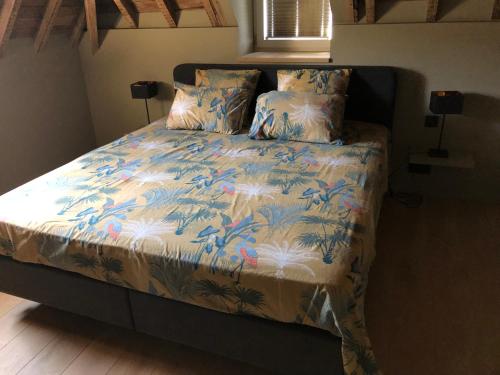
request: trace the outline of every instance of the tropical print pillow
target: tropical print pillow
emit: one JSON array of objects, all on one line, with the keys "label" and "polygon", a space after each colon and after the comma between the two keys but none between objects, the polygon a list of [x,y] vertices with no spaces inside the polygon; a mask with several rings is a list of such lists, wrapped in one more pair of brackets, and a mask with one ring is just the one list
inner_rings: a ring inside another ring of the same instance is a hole
[{"label": "tropical print pillow", "polygon": [[253,139],[275,139],[319,143],[330,143],[334,141],[340,142],[345,104],[345,97],[341,95],[320,95],[312,93],[298,92],[286,92],[272,91],[259,96],[255,115],[249,135]]},{"label": "tropical print pillow", "polygon": [[241,128],[248,102],[248,90],[240,88],[222,88],[198,87],[175,83],[177,90],[166,124],[167,129],[178,129],[203,130],[225,134],[237,134]]},{"label": "tropical print pillow", "polygon": [[198,69],[196,71],[196,86],[220,88],[228,88],[235,87],[247,89],[253,94],[256,88],[261,72],[258,70],[235,70],[213,69],[204,70]]},{"label": "tropical print pillow", "polygon": [[249,114],[249,109],[253,100],[261,71],[255,69],[245,70],[208,69],[208,70],[197,69],[195,76],[196,78],[195,85],[199,87],[228,88],[235,87],[247,89],[249,93],[249,97],[248,104],[244,111],[242,126],[248,127],[252,120]]},{"label": "tropical print pillow", "polygon": [[334,95],[332,94],[346,95],[352,70],[350,69],[323,70],[313,69],[300,69],[298,70],[280,70],[277,72],[278,82],[278,91],[288,91],[309,92],[313,92],[317,94],[323,94]]}]

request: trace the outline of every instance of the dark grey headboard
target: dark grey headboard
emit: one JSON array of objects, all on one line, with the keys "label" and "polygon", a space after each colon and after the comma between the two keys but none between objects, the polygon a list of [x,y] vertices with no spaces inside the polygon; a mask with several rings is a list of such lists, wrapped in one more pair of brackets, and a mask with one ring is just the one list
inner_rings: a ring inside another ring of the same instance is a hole
[{"label": "dark grey headboard", "polygon": [[182,83],[195,85],[195,69],[258,69],[263,72],[257,87],[256,97],[262,93],[277,89],[277,70],[284,69],[298,69],[306,67],[327,70],[342,68],[352,68],[353,72],[351,78],[348,91],[348,98],[345,117],[346,119],[363,121],[382,124],[389,128],[392,128],[397,81],[395,69],[390,67],[350,66],[318,65],[280,65],[262,64],[240,65],[218,64],[180,64],[174,70],[174,80]]}]

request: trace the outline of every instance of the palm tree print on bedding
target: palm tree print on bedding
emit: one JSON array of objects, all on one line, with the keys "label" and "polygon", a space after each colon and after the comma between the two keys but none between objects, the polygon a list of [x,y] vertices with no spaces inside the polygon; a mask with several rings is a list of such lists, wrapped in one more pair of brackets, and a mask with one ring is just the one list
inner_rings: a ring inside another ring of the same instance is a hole
[{"label": "palm tree print on bedding", "polygon": [[340,95],[321,95],[298,92],[287,92],[271,91],[271,92],[260,95],[257,101],[256,112],[249,135],[253,139],[277,139],[287,141],[291,140],[296,141],[319,143],[330,143],[335,142],[339,143],[342,132],[345,103],[345,98]]},{"label": "palm tree print on bedding", "polygon": [[252,102],[261,72],[253,69],[247,70],[234,70],[212,69],[202,70],[204,69],[196,69],[195,76],[195,86],[199,87],[222,88],[242,88],[248,90],[248,102],[243,114],[243,122],[240,127],[244,126],[248,127],[252,120],[249,114],[250,103]]},{"label": "palm tree print on bedding", "polygon": [[255,91],[261,72],[253,69],[247,70],[235,70],[213,69],[209,69],[205,70],[201,69],[196,69],[195,76],[196,74],[195,83],[197,87],[228,88],[243,88],[253,92]]},{"label": "palm tree print on bedding", "polygon": [[177,91],[166,124],[167,129],[181,129],[202,130],[227,134],[237,134],[240,130],[244,121],[249,100],[249,94],[248,90],[239,88],[221,88],[197,87],[185,85],[177,85]]},{"label": "palm tree print on bedding", "polygon": [[352,71],[351,69],[319,70],[315,69],[299,69],[297,70],[280,70],[277,72],[278,82],[278,91],[283,91],[306,92],[320,94],[326,94],[330,95],[337,94],[342,96],[346,95]]},{"label": "palm tree print on bedding", "polygon": [[342,337],[345,372],[350,375],[377,373],[363,318],[363,299],[369,267],[374,257],[375,224],[385,183],[386,157],[386,130],[380,126],[363,124],[347,124],[344,133],[344,145],[294,142],[282,140],[252,140],[245,134],[229,136],[208,132],[166,129],[163,120],[106,145],[58,169],[0,197],[0,254],[20,261],[45,264],[117,285],[227,313],[253,315],[284,322],[293,322],[323,329]]}]

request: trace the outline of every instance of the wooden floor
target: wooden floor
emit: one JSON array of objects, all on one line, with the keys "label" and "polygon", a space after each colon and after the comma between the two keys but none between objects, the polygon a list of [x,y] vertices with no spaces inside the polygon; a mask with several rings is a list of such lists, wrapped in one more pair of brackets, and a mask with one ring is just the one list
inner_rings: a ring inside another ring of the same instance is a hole
[{"label": "wooden floor", "polygon": [[[379,364],[386,375],[464,374],[499,375],[500,369],[500,207],[453,201],[439,201],[425,200],[422,207],[415,209],[406,208],[395,201],[386,200],[379,227],[378,254],[370,275],[370,284],[367,297],[367,320],[370,334]],[[265,374],[264,371],[233,361],[59,311],[8,295],[0,294],[0,374],[92,374],[169,374],[173,375],[230,374]]]},{"label": "wooden floor", "polygon": [[46,374],[89,375],[108,374],[112,375],[167,374],[171,375],[206,374],[255,374],[263,372],[250,366],[140,334],[104,324],[85,318],[0,293],[0,374],[41,375]]}]

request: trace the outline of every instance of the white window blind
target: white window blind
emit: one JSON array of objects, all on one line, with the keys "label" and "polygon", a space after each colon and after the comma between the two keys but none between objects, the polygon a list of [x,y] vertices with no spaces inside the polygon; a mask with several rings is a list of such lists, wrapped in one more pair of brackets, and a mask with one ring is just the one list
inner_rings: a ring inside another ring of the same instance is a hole
[{"label": "white window blind", "polygon": [[265,39],[331,39],[332,23],[332,14],[329,0],[264,0],[264,35]]}]

